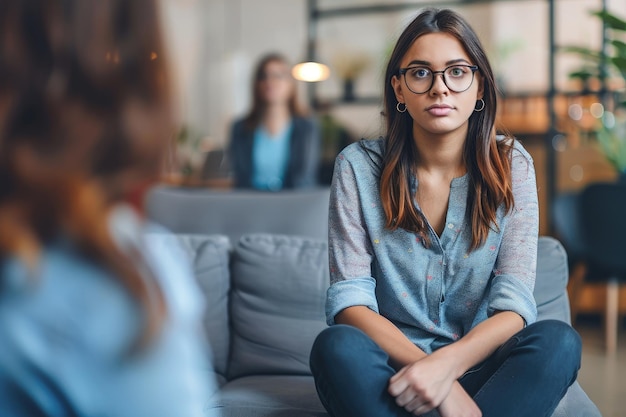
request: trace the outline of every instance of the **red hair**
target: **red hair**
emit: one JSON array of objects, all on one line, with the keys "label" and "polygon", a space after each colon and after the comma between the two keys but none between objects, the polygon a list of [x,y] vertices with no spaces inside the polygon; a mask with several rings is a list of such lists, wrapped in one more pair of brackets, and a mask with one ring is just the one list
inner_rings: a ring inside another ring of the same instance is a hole
[{"label": "red hair", "polygon": [[82,254],[110,271],[138,302],[145,312],[146,324],[140,340],[143,344],[159,331],[165,312],[165,304],[156,280],[139,274],[136,260],[121,252],[115,244],[108,228],[108,211],[113,204],[158,178],[173,129],[170,107],[170,97],[158,20],[158,10],[153,0],[112,0],[102,1],[62,0],[5,0],[0,5],[0,180],[0,259],[18,256],[33,265],[42,247],[61,236],[69,237]]}]

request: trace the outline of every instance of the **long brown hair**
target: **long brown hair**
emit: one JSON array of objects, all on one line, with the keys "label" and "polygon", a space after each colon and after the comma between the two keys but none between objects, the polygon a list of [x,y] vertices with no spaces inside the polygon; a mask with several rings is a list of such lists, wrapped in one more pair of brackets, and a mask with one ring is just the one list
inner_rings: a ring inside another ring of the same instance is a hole
[{"label": "long brown hair", "polygon": [[496,140],[495,123],[497,101],[494,77],[488,59],[476,34],[463,18],[451,10],[427,9],[415,18],[401,34],[393,50],[386,69],[384,91],[384,112],[386,120],[386,142],[383,171],[381,177],[381,198],[386,217],[386,226],[392,230],[399,227],[419,234],[425,242],[429,242],[425,221],[415,207],[410,185],[410,180],[414,173],[417,156],[412,131],[413,121],[408,112],[401,113],[396,110],[397,101],[391,82],[392,77],[398,75],[402,59],[416,39],[425,34],[439,32],[452,35],[461,43],[474,64],[478,66],[484,85],[484,110],[473,113],[469,120],[468,132],[464,147],[463,156],[470,182],[467,207],[471,222],[472,238],[470,249],[475,249],[484,243],[491,228],[497,228],[496,211],[502,203],[508,212],[514,205],[511,181],[510,160],[512,141]]},{"label": "long brown hair", "polygon": [[[258,62],[253,74],[252,85],[252,106],[249,112],[245,118],[245,126],[249,129],[255,129],[259,124],[267,108],[267,103],[263,100],[259,86],[265,75],[267,65],[272,62],[280,62],[289,68],[289,63],[285,57],[278,53],[269,53],[262,57]],[[293,81],[292,92],[288,101],[288,106],[292,116],[303,116],[306,112],[299,101],[295,81]]]},{"label": "long brown hair", "polygon": [[70,239],[82,255],[108,269],[140,304],[145,314],[145,328],[138,340],[142,345],[156,335],[166,312],[162,294],[155,279],[140,275],[135,259],[121,252],[115,244],[108,228],[109,209],[115,204],[155,181],[160,174],[165,151],[173,130],[164,52],[160,35],[158,10],[153,0],[118,0],[96,1],[72,0],[5,0],[0,3],[0,258],[19,257],[32,266],[45,246],[62,236]]}]

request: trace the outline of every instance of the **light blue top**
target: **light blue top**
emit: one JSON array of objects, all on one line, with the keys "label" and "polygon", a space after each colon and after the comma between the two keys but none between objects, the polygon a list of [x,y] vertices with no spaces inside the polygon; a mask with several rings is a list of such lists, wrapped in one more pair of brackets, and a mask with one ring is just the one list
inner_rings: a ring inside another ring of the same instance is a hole
[{"label": "light blue top", "polygon": [[[445,229],[440,238],[429,225],[430,247],[426,247],[417,235],[402,229],[391,231],[386,228],[379,190],[384,139],[360,141],[345,148],[336,159],[329,211],[329,246],[331,285],[327,294],[327,321],[332,326],[336,314],[350,306],[363,305],[384,316],[397,326],[408,338],[425,352],[429,353],[462,337],[478,324],[498,310],[514,311],[520,314],[528,325],[536,320],[536,306],[533,294],[536,269],[538,230],[538,205],[534,166],[530,156],[517,141],[512,154],[512,181],[515,204],[513,211],[507,214],[502,206],[497,212],[498,230],[492,230],[483,246],[469,253],[471,226],[465,210],[469,183],[468,174],[451,182]],[[416,195],[417,179],[413,177],[411,193]]]},{"label": "light blue top", "polygon": [[140,248],[163,290],[168,311],[162,331],[153,343],[136,355],[128,356],[127,352],[143,325],[141,313],[136,303],[109,273],[78,254],[68,242],[59,242],[45,249],[41,255],[35,273],[31,275],[22,263],[14,259],[5,261],[0,267],[0,415],[16,417],[29,415],[9,388],[11,383],[21,386],[48,416],[70,416],[74,415],[123,417],[154,416],[162,417],[189,416],[217,417],[209,408],[210,398],[216,390],[210,367],[210,351],[199,330],[203,305],[182,248],[162,247],[142,239],[143,228],[127,208],[119,208],[112,217],[111,225],[119,246]]},{"label": "light blue top", "polygon": [[290,121],[283,130],[275,135],[271,135],[262,125],[255,130],[253,148],[253,175],[252,179],[254,188],[262,190],[279,190],[283,188],[290,150],[290,140],[292,132],[292,122]]}]

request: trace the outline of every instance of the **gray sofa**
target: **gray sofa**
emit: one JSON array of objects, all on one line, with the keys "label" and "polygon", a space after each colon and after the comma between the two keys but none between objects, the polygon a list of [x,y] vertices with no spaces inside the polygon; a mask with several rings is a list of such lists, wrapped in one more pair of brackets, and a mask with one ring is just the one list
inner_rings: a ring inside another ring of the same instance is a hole
[{"label": "gray sofa", "polygon": [[[310,348],[316,336],[325,326],[324,308],[325,292],[328,285],[327,258],[327,223],[328,189],[320,189],[304,192],[266,193],[159,187],[151,191],[147,205],[148,217],[165,226],[175,234],[154,236],[160,239],[177,239],[193,259],[196,277],[208,301],[204,322],[213,352],[212,362],[219,388],[213,399],[225,417],[317,417],[328,416],[318,399],[308,364]],[[569,322],[569,306],[566,290],[568,275],[566,254],[559,242],[549,237],[540,237],[538,271],[535,292],[540,319],[551,318]],[[594,417],[602,415],[576,382],[558,406],[554,417]]]}]

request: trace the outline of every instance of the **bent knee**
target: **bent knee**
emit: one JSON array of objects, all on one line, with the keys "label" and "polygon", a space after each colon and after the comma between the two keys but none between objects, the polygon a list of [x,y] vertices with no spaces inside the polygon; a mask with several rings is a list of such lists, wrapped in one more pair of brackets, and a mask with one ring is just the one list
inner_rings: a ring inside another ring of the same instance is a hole
[{"label": "bent knee", "polygon": [[344,359],[349,359],[353,350],[365,340],[370,339],[367,335],[359,329],[352,326],[338,324],[340,325],[334,325],[323,330],[316,338],[311,349],[310,364],[312,368],[321,361],[332,361]]},{"label": "bent knee", "polygon": [[535,323],[537,333],[541,336],[543,340],[557,344],[557,345],[566,346],[580,350],[582,344],[581,339],[577,331],[569,324],[559,320],[543,320]]},{"label": "bent knee", "polygon": [[541,346],[546,352],[550,352],[563,363],[567,362],[571,362],[572,366],[579,367],[582,350],[582,341],[575,329],[567,323],[557,320],[544,320],[535,323],[537,333],[539,337]]}]

